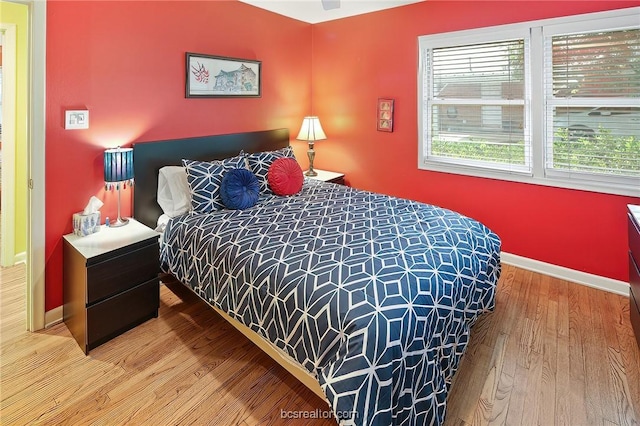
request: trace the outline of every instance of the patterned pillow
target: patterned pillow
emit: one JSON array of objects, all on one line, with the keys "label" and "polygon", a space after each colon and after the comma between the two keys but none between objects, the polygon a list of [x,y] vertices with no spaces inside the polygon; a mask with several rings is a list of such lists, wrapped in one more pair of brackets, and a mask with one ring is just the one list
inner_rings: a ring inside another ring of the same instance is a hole
[{"label": "patterned pillow", "polygon": [[302,188],[304,178],[303,173],[301,168],[295,159],[286,157],[288,158],[279,158],[274,161],[269,169],[267,177],[270,189],[277,195],[286,196],[297,194]]},{"label": "patterned pillow", "polygon": [[259,196],[259,182],[255,175],[250,171],[244,168],[238,168],[226,172],[222,179],[220,190],[220,196],[225,206],[230,209],[243,210],[252,207],[258,202]]},{"label": "patterned pillow", "polygon": [[273,151],[266,151],[247,155],[249,169],[256,175],[260,184],[260,192],[264,194],[272,194],[272,192],[268,185],[267,176],[271,164],[278,158],[295,158],[292,147],[288,146],[288,147]]},{"label": "patterned pillow", "polygon": [[189,160],[183,159],[182,163],[186,170],[187,174],[187,179],[191,193],[191,207],[192,211],[203,213],[207,213],[225,208],[220,195],[220,185],[225,172],[233,169],[246,167],[246,159],[242,156],[238,156],[225,159],[208,162]]}]

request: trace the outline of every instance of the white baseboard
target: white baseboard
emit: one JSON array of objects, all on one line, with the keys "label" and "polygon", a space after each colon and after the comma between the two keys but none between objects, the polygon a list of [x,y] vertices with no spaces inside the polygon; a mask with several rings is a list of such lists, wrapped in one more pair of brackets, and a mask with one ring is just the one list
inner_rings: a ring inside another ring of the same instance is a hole
[{"label": "white baseboard", "polygon": [[51,327],[63,321],[63,306],[61,305],[49,311],[45,311],[45,328]]},{"label": "white baseboard", "polygon": [[630,285],[626,282],[621,281],[596,275],[571,269],[564,267],[528,258],[508,253],[502,252],[501,257],[502,262],[524,269],[540,273],[575,283],[625,296],[629,296],[629,291]]}]

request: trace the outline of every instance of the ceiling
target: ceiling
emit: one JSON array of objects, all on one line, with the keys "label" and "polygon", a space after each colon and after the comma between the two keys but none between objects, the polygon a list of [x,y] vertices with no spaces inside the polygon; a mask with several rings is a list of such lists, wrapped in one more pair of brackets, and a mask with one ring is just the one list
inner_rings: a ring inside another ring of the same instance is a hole
[{"label": "ceiling", "polygon": [[425,0],[340,0],[340,7],[332,10],[324,10],[322,4],[321,0],[239,0],[245,3],[298,20],[314,24],[317,23],[396,7],[419,2]]}]

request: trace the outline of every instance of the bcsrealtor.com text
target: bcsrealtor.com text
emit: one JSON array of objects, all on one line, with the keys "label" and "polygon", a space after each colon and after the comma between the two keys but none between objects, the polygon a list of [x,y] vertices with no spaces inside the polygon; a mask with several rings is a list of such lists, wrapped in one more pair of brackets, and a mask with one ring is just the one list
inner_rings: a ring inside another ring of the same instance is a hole
[{"label": "bcsrealtor.com text", "polygon": [[356,418],[358,413],[346,412],[339,412],[333,413],[332,411],[326,410],[314,409],[316,410],[309,410],[289,411],[281,409],[280,417],[284,419],[330,419],[336,417],[339,419],[350,418]]}]

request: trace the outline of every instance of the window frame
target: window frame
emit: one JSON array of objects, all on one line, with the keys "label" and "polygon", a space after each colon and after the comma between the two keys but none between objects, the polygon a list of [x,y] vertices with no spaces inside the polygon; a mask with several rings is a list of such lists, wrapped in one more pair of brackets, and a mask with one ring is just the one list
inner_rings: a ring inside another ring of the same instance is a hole
[{"label": "window frame", "polygon": [[[544,53],[545,37],[560,34],[639,28],[640,6],[631,8],[482,28],[419,36],[418,45],[418,169],[427,170],[564,188],[640,197],[640,177],[624,177],[612,175],[598,175],[581,172],[563,171],[547,168],[547,137],[549,133],[546,120],[547,108],[547,94],[545,90],[545,60]],[[495,42],[510,39],[529,39],[529,58],[525,60],[525,110],[524,119],[526,148],[528,138],[531,167],[527,170],[520,170],[516,167],[500,169],[474,164],[473,160],[458,160],[450,158],[427,158],[426,150],[430,141],[426,132],[430,130],[431,118],[425,86],[428,82],[423,71],[426,64],[425,49]]]}]

